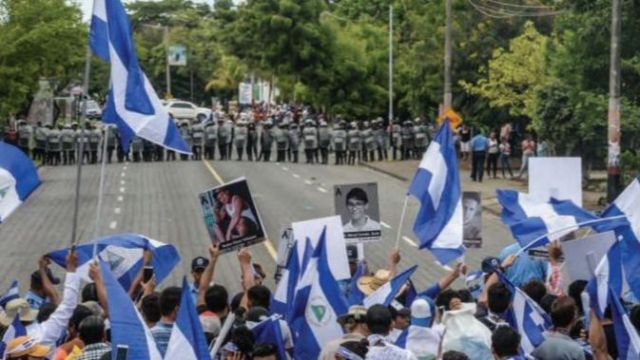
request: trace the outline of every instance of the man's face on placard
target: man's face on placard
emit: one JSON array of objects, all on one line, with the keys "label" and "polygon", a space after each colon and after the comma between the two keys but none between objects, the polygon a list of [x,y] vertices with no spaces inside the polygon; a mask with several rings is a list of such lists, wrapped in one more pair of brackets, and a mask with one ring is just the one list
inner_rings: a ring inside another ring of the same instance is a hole
[{"label": "man's face on placard", "polygon": [[362,200],[355,198],[349,198],[346,203],[351,219],[355,221],[359,220],[365,217],[368,209],[368,203]]},{"label": "man's face on placard", "polygon": [[463,218],[465,223],[469,222],[475,217],[478,210],[479,203],[474,199],[468,198],[463,200],[463,206],[464,214]]}]

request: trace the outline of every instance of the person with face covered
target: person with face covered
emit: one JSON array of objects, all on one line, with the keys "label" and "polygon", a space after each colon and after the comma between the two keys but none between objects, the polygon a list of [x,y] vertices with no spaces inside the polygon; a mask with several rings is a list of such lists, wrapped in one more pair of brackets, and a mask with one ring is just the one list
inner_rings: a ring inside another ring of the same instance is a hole
[{"label": "person with face covered", "polygon": [[351,219],[343,226],[344,233],[366,231],[376,231],[380,229],[380,224],[367,215],[368,207],[368,197],[366,192],[360,188],[354,188],[348,192],[346,198],[346,205]]}]

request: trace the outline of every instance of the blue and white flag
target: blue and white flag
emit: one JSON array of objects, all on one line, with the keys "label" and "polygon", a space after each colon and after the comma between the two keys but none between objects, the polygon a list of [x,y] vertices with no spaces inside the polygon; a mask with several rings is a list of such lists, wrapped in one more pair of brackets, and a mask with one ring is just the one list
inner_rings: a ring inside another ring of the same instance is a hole
[{"label": "blue and white flag", "polygon": [[[640,229],[640,178],[635,178],[609,207],[602,214],[602,218],[612,218],[624,216],[623,224],[615,228],[616,236],[621,243],[621,258],[624,270],[626,280],[629,286],[636,298],[640,298],[640,279],[637,275],[640,271]],[[605,226],[604,230],[602,224],[594,227],[600,232],[609,230]]]},{"label": "blue and white flag", "polygon": [[484,287],[484,283],[483,279],[485,274],[482,270],[477,270],[469,273],[465,277],[465,285],[472,295],[476,301],[480,296]]},{"label": "blue and white flag", "polygon": [[140,66],[137,58],[129,19],[121,0],[95,0],[89,39],[89,43],[95,55],[110,64],[111,81],[103,120],[107,123],[115,124],[120,132],[124,149],[128,149],[131,139],[135,136],[140,137],[169,149],[184,153],[192,153],[182,138],[175,123],[168,112],[164,107]]},{"label": "blue and white flag", "polygon": [[107,294],[110,319],[112,352],[116,354],[118,345],[124,345],[128,346],[128,360],[162,360],[162,357],[158,349],[154,339],[148,327],[125,290],[120,285],[116,277],[112,272],[108,263],[100,260],[100,267]]},{"label": "blue and white flag", "polygon": [[517,330],[521,335],[521,347],[523,352],[528,355],[545,340],[543,333],[552,326],[551,320],[544,310],[532,299],[523,291],[508,280],[505,276],[498,272],[502,282],[505,284],[512,294],[512,306],[507,315],[507,320],[513,328]]},{"label": "blue and white flag", "polygon": [[441,126],[435,138],[426,151],[410,186],[409,193],[414,196],[420,201],[421,205],[414,224],[414,231],[420,242],[420,248],[428,248],[441,264],[446,264],[464,254],[463,237],[463,216],[458,163],[455,145],[448,119]]},{"label": "blue and white flag", "polygon": [[440,345],[442,341],[443,334],[443,330],[421,326],[417,326],[412,324],[400,333],[394,344],[402,349],[406,349],[410,351],[419,359],[436,359],[438,355]]},{"label": "blue and white flag", "polygon": [[13,280],[8,290],[0,298],[0,307],[5,308],[8,302],[12,300],[20,298],[19,287],[19,281],[17,280]]},{"label": "blue and white flag", "polygon": [[388,307],[398,294],[404,285],[406,284],[417,268],[417,265],[414,266],[397,275],[374,292],[365,298],[363,302],[364,306],[368,308],[376,304],[381,304]]},{"label": "blue and white flag", "polygon": [[[589,296],[589,302],[591,307],[595,312],[598,318],[602,319],[610,297],[612,296],[619,297],[622,291],[623,285],[621,250],[621,242],[617,241],[611,246],[606,255],[602,258],[595,271],[595,273],[588,283],[585,290]],[[613,294],[609,293],[613,291]]]},{"label": "blue and white flag", "polygon": [[620,302],[619,297],[615,295],[612,290],[609,297],[610,301],[612,319],[614,330],[618,354],[618,358],[624,360],[636,360],[640,359],[640,337],[637,330],[631,322],[629,317],[625,309]]},{"label": "blue and white flag", "polygon": [[282,335],[279,318],[277,316],[273,316],[257,324],[253,327],[251,329],[255,337],[255,344],[270,344],[277,348],[278,359],[289,359],[285,347],[285,343]]},{"label": "blue and white flag", "polygon": [[552,198],[547,201],[542,201],[529,195],[511,190],[504,190],[498,189],[497,194],[498,200],[503,207],[501,219],[510,228],[513,235],[518,241],[523,249],[543,246],[572,232],[583,226],[589,226],[590,222],[597,221],[598,217],[583,209],[569,200],[557,200]]},{"label": "blue and white flag", "polygon": [[183,279],[182,294],[179,308],[175,324],[174,324],[164,359],[204,360],[210,360],[207,341],[194,303],[192,298],[190,286],[185,276]]},{"label": "blue and white flag", "polygon": [[[171,272],[180,261],[180,257],[176,248],[170,244],[165,244],[138,234],[128,233],[108,236],[98,239],[97,255],[103,261],[109,263],[111,270],[123,287],[128,290],[136,276],[143,267],[143,250],[149,250],[152,254],[152,264],[157,283],[160,284]],[[89,267],[93,254],[94,242],[92,241],[75,247],[78,258],[78,272],[85,280],[90,281],[88,274]],[[48,255],[51,260],[62,267],[66,267],[66,257],[70,248],[50,252]]]},{"label": "blue and white flag", "polygon": [[289,254],[286,265],[282,272],[282,275],[276,289],[270,307],[272,313],[281,315],[283,318],[288,320],[291,312],[296,286],[300,275],[300,266],[298,262],[297,245],[294,243]]},{"label": "blue and white flag", "polygon": [[300,281],[299,288],[295,296],[293,314],[290,326],[294,334],[295,342],[294,359],[316,359],[326,343],[342,336],[343,332],[341,327],[337,322],[337,317],[348,312],[347,304],[340,290],[339,286],[330,269],[326,241],[326,228],[322,233],[307,267]]},{"label": "blue and white flag", "polygon": [[358,287],[358,281],[360,277],[366,275],[367,269],[367,265],[366,260],[362,260],[358,263],[356,271],[352,277],[349,287],[348,300],[348,306],[358,305],[362,305],[363,301],[366,296]]},{"label": "blue and white flag", "polygon": [[6,359],[6,352],[8,343],[12,340],[18,337],[27,335],[27,332],[20,319],[19,313],[14,318],[12,322],[6,330],[3,336],[2,341],[0,344],[0,359]]},{"label": "blue and white flag", "polygon": [[20,149],[4,142],[0,141],[0,223],[6,220],[11,213],[17,209],[40,184],[40,180],[35,166],[30,158]]}]

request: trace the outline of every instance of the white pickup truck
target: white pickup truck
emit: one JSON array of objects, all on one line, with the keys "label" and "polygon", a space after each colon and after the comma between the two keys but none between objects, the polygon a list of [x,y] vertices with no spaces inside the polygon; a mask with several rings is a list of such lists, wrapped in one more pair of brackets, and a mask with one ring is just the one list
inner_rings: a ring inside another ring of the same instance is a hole
[{"label": "white pickup truck", "polygon": [[190,102],[179,100],[169,100],[162,102],[166,109],[170,114],[173,118],[181,120],[184,119],[188,120],[193,121],[201,122],[209,118],[211,114],[211,109],[200,107],[198,107],[194,104]]}]

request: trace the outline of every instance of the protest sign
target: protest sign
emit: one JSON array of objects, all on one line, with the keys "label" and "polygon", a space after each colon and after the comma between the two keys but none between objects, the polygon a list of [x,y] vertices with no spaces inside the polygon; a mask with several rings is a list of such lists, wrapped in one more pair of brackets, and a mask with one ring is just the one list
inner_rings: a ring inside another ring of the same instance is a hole
[{"label": "protest sign", "polygon": [[187,66],[187,50],[185,45],[177,44],[178,45],[173,45],[168,48],[168,60],[170,66]]},{"label": "protest sign", "polygon": [[582,175],[581,158],[577,157],[534,157],[529,159],[529,194],[544,201],[548,200],[551,197],[561,200],[570,200],[579,206],[582,206]]},{"label": "protest sign", "polygon": [[463,211],[463,242],[466,248],[482,248],[482,217],[481,192],[464,192],[462,197]]},{"label": "protest sign", "polygon": [[305,251],[306,241],[308,239],[314,248],[319,241],[322,231],[326,226],[326,246],[328,247],[329,259],[329,267],[333,275],[336,280],[346,280],[351,278],[347,257],[345,240],[343,234],[341,221],[339,216],[328,217],[293,223],[292,226],[300,264],[302,262]]},{"label": "protest sign", "polygon": [[377,187],[377,183],[367,183],[363,184],[358,184],[338,185],[334,186],[334,201],[336,214],[340,216],[343,226],[344,237],[348,243],[355,243],[368,242],[380,240],[381,236],[381,230],[379,208]]},{"label": "protest sign", "polygon": [[287,226],[281,230],[280,234],[280,239],[278,245],[277,257],[276,262],[276,271],[274,277],[277,283],[281,276],[282,271],[286,266],[287,260],[289,256],[291,248],[293,247],[294,243],[293,231],[291,226]]},{"label": "protest sign", "polygon": [[567,241],[562,243],[563,252],[566,259],[565,264],[569,276],[572,281],[581,280],[590,280],[593,275],[593,269],[590,268],[590,261],[597,265],[616,240],[614,232],[610,231],[611,232],[597,233],[578,240]]},{"label": "protest sign", "polygon": [[240,178],[231,182],[206,191],[200,194],[200,201],[202,208],[206,227],[213,243],[219,245],[222,253],[230,252],[239,248],[262,242],[266,239],[266,231],[265,231],[247,182],[245,178]]}]

